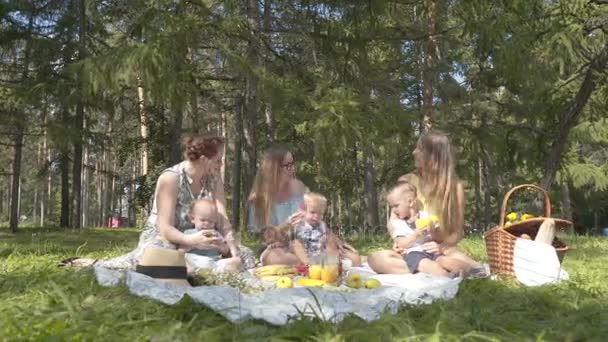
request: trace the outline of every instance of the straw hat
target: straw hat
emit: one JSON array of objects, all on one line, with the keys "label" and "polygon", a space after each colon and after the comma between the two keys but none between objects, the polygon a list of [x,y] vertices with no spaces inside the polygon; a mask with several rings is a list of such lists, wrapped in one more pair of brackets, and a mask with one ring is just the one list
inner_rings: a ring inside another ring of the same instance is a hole
[{"label": "straw hat", "polygon": [[174,284],[186,286],[190,286],[187,280],[187,270],[184,253],[174,249],[147,247],[144,251],[136,267],[136,272],[144,274],[156,279]]}]

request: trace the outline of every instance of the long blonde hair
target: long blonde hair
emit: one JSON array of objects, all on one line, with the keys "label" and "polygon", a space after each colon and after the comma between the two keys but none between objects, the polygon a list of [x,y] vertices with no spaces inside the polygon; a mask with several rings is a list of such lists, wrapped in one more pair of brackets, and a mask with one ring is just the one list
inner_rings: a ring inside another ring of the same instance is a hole
[{"label": "long blonde hair", "polygon": [[280,186],[279,181],[281,166],[285,156],[290,153],[289,149],[283,146],[273,146],[265,152],[261,165],[256,175],[250,197],[255,208],[255,214],[258,225],[263,226],[267,226],[271,224],[271,210]]},{"label": "long blonde hair", "polygon": [[420,177],[420,190],[433,210],[439,210],[441,234],[444,238],[454,232],[463,231],[464,227],[463,199],[460,197],[461,185],[455,173],[455,163],[452,149],[448,136],[441,132],[436,131],[423,134],[418,141],[418,147],[422,153],[424,162],[422,168],[417,170]]}]

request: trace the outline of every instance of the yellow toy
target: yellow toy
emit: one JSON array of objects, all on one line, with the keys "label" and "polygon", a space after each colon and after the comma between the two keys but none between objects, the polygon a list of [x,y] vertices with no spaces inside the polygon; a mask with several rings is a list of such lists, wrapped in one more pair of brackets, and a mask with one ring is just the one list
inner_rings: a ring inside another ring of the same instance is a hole
[{"label": "yellow toy", "polygon": [[426,230],[430,228],[433,228],[437,224],[439,220],[437,216],[433,215],[432,215],[425,217],[416,219],[415,223],[416,229],[416,230],[421,231]]}]

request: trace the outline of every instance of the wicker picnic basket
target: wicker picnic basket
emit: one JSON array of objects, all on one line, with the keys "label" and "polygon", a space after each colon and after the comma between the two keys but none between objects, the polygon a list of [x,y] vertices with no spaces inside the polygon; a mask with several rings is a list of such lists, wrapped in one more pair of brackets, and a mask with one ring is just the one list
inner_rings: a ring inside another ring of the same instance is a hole
[{"label": "wicker picnic basket", "polygon": [[[516,239],[523,234],[527,234],[534,240],[542,223],[548,218],[554,219],[556,226],[556,230],[573,224],[569,221],[555,218],[551,218],[551,203],[547,191],[540,187],[532,184],[523,184],[512,188],[504,197],[500,212],[500,218],[499,225],[485,233],[484,236],[489,263],[492,274],[514,275],[513,266],[513,253]],[[529,188],[537,189],[542,192],[544,196],[545,206],[545,212],[543,217],[537,217],[514,223],[509,226],[505,227],[506,210],[509,198],[516,190]],[[560,263],[569,248],[565,243],[556,237],[553,241],[552,245],[556,250]]]}]

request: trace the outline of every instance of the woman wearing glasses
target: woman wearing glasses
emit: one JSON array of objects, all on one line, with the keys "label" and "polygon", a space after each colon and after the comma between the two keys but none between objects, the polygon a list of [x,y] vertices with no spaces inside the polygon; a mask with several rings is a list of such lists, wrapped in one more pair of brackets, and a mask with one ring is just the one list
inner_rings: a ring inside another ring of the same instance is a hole
[{"label": "woman wearing glasses", "polygon": [[277,227],[284,227],[288,224],[294,225],[301,220],[302,214],[299,209],[303,201],[303,196],[307,189],[305,185],[295,177],[295,163],[293,155],[286,147],[276,146],[268,149],[263,158],[261,166],[258,170],[249,199],[249,212],[247,226],[249,231],[257,235],[263,235],[267,248],[262,254],[260,258],[263,264],[299,264],[299,259],[284,246],[278,239]]}]

